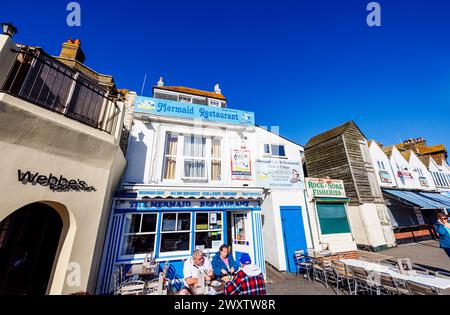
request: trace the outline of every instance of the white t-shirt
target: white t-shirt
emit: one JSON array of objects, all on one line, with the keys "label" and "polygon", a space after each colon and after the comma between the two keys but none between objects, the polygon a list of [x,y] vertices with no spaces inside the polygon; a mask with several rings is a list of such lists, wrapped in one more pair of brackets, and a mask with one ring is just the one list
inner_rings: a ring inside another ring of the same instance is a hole
[{"label": "white t-shirt", "polygon": [[198,278],[198,273],[199,269],[203,271],[206,274],[211,271],[212,271],[212,267],[211,263],[208,258],[205,258],[204,262],[202,266],[196,266],[193,264],[193,260],[194,259],[190,258],[189,259],[185,261],[183,271],[185,285],[187,285],[186,281],[185,280],[189,278]]}]

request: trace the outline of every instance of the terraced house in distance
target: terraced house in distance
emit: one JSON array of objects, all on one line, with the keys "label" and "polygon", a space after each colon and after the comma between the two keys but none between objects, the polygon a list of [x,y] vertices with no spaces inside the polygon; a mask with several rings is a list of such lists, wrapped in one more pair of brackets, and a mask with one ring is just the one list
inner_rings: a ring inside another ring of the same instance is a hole
[{"label": "terraced house in distance", "polygon": [[107,221],[111,197],[127,163],[119,144],[123,122],[123,100],[111,76],[100,74],[84,65],[85,57],[79,41],[69,40],[63,44],[60,57],[52,57],[41,48],[17,44],[7,35],[0,35],[0,162],[1,166],[0,195],[0,294],[52,295],[93,292],[95,287]]},{"label": "terraced house in distance", "polygon": [[366,137],[352,120],[344,124],[316,136],[309,140],[305,147],[305,158],[308,177],[337,179],[343,180],[347,195],[350,199],[347,208],[347,213],[352,233],[359,248],[375,251],[394,246],[396,244],[387,210],[372,162]]}]

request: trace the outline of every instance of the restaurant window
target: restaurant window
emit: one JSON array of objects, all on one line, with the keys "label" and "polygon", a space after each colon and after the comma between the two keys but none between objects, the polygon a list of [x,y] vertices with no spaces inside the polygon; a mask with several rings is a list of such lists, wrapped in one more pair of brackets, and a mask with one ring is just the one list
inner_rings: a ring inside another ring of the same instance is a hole
[{"label": "restaurant window", "polygon": [[317,203],[317,209],[320,225],[322,235],[329,234],[336,234],[351,233],[344,204]]},{"label": "restaurant window", "polygon": [[247,215],[238,213],[233,216],[234,218],[234,223],[233,221],[234,229],[234,239],[236,243],[241,245],[245,245],[248,243],[246,231],[246,221]]},{"label": "restaurant window", "polygon": [[160,253],[166,253],[182,251],[190,251],[191,227],[191,213],[163,213],[161,232]]},{"label": "restaurant window", "polygon": [[192,97],[185,96],[181,96],[181,94],[178,99],[179,102],[190,103],[192,103]]},{"label": "restaurant window", "polygon": [[125,216],[124,232],[122,241],[121,256],[130,256],[154,252],[157,221],[157,214],[134,214],[130,213]]},{"label": "restaurant window", "polygon": [[223,243],[222,230],[222,213],[218,212],[213,212],[209,213],[196,213],[195,234],[195,248],[200,247],[204,249],[213,249],[218,250]]},{"label": "restaurant window", "polygon": [[165,153],[164,164],[164,179],[175,179],[176,171],[176,161],[178,141],[178,136],[170,133],[167,134]]},{"label": "restaurant window", "polygon": [[268,155],[278,157],[286,157],[285,146],[283,145],[277,145],[265,144],[264,147],[264,151],[265,155]]},{"label": "restaurant window", "polygon": [[206,163],[206,138],[199,136],[188,135],[184,137],[184,151],[183,149],[184,160],[183,177],[184,179],[203,180],[207,180]]},{"label": "restaurant window", "polygon": [[219,101],[215,100],[209,100],[209,106],[216,107],[221,107],[221,103]]},{"label": "restaurant window", "polygon": [[211,180],[214,181],[221,181],[222,177],[222,160],[221,143],[221,139],[215,138],[214,137],[211,141]]}]

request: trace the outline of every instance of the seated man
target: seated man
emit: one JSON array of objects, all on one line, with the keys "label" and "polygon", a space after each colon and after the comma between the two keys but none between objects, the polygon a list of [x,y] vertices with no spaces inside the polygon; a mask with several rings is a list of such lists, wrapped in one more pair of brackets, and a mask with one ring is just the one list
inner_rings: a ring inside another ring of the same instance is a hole
[{"label": "seated man", "polygon": [[245,253],[241,256],[240,261],[242,268],[237,274],[235,278],[231,281],[225,284],[225,293],[228,295],[266,295],[265,281],[261,269],[257,266],[251,264],[251,257]]},{"label": "seated man", "polygon": [[239,268],[239,266],[231,255],[229,255],[229,247],[224,244],[220,248],[218,253],[213,257],[212,264],[214,275],[219,278],[225,276],[229,274],[234,274]]},{"label": "seated man", "polygon": [[183,270],[185,287],[178,293],[181,295],[193,295],[192,287],[198,283],[198,273],[202,271],[205,275],[205,280],[208,281],[212,280],[214,275],[210,261],[206,259],[204,253],[199,250],[195,250],[192,257],[185,262]]}]

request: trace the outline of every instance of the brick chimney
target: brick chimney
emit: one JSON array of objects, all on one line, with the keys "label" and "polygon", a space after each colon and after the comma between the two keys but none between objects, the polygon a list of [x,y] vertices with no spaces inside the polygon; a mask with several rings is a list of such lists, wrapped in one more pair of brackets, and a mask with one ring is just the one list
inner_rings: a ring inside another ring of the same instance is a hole
[{"label": "brick chimney", "polygon": [[69,39],[67,42],[63,43],[60,55],[60,58],[72,60],[75,60],[83,64],[86,59],[85,55],[81,48],[81,44],[80,40],[76,39],[78,40]]}]

